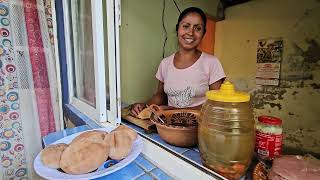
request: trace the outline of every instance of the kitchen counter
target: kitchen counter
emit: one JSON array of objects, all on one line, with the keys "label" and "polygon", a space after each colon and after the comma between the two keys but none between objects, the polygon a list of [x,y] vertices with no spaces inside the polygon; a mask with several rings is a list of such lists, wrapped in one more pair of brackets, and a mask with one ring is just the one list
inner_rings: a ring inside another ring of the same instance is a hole
[{"label": "kitchen counter", "polygon": [[[122,123],[134,129],[142,135],[149,139],[150,140],[156,143],[160,146],[178,157],[191,164],[196,168],[197,168],[217,179],[221,179],[222,178],[218,177],[216,173],[211,170],[210,170],[203,166],[201,159],[200,154],[198,147],[193,147],[187,148],[174,146],[167,143],[163,140],[160,137],[158,133],[145,133],[144,129],[141,128],[129,122],[124,119],[122,119]],[[246,174],[241,178],[238,180],[252,180],[252,174],[254,166],[257,164],[257,160],[253,159],[252,163],[248,170]]]},{"label": "kitchen counter", "polygon": [[[152,178],[155,179],[225,179],[220,175],[208,169],[202,165],[199,151],[197,147],[187,148],[183,148],[170,145],[161,139],[157,133],[146,134],[143,129],[123,119],[120,122],[134,129],[143,137],[144,145],[144,149],[138,158],[141,158],[154,166],[155,168],[162,172],[161,175],[157,176],[151,173],[151,171],[159,171],[157,170],[149,170],[143,167],[144,173],[122,178],[126,179],[138,179],[146,177],[146,179]],[[52,133],[43,138],[44,145],[47,145],[57,140],[74,133],[94,128],[100,128],[104,126],[103,124],[99,124],[80,112],[71,105],[67,106],[66,116],[77,127],[64,130],[60,132]],[[246,174],[239,180],[251,180],[252,169],[256,163],[255,159]],[[121,171],[116,174],[121,174]],[[136,164],[140,164],[135,162],[134,162]]]},{"label": "kitchen counter", "polygon": [[[134,161],[125,167],[120,170],[108,175],[98,178],[96,179],[103,180],[113,179],[122,180],[120,179],[126,180],[130,179],[139,180],[148,180],[157,179],[162,180],[173,179],[162,170],[153,164],[145,158],[143,154],[140,154]],[[62,138],[70,135],[76,133],[91,129],[90,126],[86,125],[82,125],[74,128],[70,128],[57,132],[51,133],[46,136],[43,138],[43,142],[44,146],[46,146]]]},{"label": "kitchen counter", "polygon": [[[224,179],[219,175],[215,173],[215,177],[211,176],[213,175],[200,169],[195,167],[193,163],[189,163],[192,161],[187,161],[179,157],[172,151],[167,148],[162,148],[165,146],[159,144],[156,140],[152,140],[144,134],[140,130],[135,128],[133,124],[133,126],[129,126],[134,129],[143,137],[144,147],[142,153],[145,159],[147,159],[160,169],[168,175],[173,179],[191,179],[189,180],[198,179]],[[98,128],[106,127],[110,125],[109,123],[98,123],[87,116],[71,105],[65,105],[64,114],[66,119],[66,123],[73,127],[74,126],[82,126],[87,129]],[[74,133],[73,129],[68,129],[67,131],[63,131],[63,133],[53,133],[49,135],[45,139],[45,140],[53,136],[60,138],[67,136],[69,132]],[[154,137],[158,137],[158,134],[154,133]],[[183,149],[181,149],[183,153],[188,152]],[[123,118],[122,121],[125,125],[125,121]],[[176,151],[179,147],[175,148],[172,146]],[[159,137],[158,140],[162,140]],[[52,143],[51,141],[47,143]],[[166,144],[165,142],[162,143]]]}]

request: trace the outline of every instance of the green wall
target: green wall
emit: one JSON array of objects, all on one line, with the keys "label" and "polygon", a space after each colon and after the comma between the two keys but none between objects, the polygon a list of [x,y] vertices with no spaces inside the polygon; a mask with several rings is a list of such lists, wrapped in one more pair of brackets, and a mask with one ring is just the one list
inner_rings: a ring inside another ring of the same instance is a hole
[{"label": "green wall", "polygon": [[[237,88],[251,93],[255,116],[264,115],[269,115],[279,117],[283,120],[283,126],[285,139],[284,141],[285,149],[297,153],[304,153],[309,152],[315,154],[320,155],[320,118],[319,118],[320,96],[320,1],[314,0],[253,0],[243,4],[228,8],[226,12],[226,20],[216,23],[216,34],[215,53],[221,61],[229,80],[235,83]],[[284,42],[283,57],[280,74],[281,78],[280,87],[268,86],[259,86],[255,85],[257,46],[258,39],[273,38],[282,37]]]},{"label": "green wall", "polygon": [[[129,104],[139,101],[142,102],[150,98],[155,91],[157,86],[157,81],[155,77],[155,74],[162,57],[165,34],[162,24],[162,18],[163,2],[165,1],[166,6],[165,7],[164,20],[168,38],[164,54],[165,57],[175,52],[177,47],[175,27],[179,14],[172,0],[140,0],[136,1],[128,0],[121,0],[122,23],[120,29],[121,76],[121,92],[122,102]],[[204,10],[207,14],[214,16],[216,12],[218,0],[176,0],[177,4],[181,11],[190,6],[194,6],[199,7]]]}]

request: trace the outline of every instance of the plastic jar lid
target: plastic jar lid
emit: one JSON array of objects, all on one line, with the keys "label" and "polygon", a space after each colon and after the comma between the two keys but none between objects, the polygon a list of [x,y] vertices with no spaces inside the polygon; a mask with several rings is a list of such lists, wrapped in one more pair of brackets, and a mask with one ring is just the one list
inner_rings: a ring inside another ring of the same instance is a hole
[{"label": "plastic jar lid", "polygon": [[282,120],[278,118],[270,116],[259,116],[258,119],[258,121],[266,124],[276,125],[280,125],[282,124]]},{"label": "plastic jar lid", "polygon": [[248,93],[244,92],[235,91],[234,86],[233,84],[228,81],[226,81],[221,85],[220,90],[211,90],[206,92],[206,97],[210,100],[212,100],[222,102],[246,102],[250,101],[250,96]]}]

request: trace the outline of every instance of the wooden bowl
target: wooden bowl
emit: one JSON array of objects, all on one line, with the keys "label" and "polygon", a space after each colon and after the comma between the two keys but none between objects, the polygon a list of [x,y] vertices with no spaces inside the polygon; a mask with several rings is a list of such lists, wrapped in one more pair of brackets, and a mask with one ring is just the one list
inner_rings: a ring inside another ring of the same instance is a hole
[{"label": "wooden bowl", "polygon": [[[185,147],[195,146],[198,141],[197,135],[198,125],[198,120],[200,115],[199,111],[195,110],[183,109],[179,109],[177,110],[159,110],[152,114],[150,120],[155,124],[160,137],[162,139],[168,143],[176,146]],[[159,119],[161,118],[164,122]]]}]

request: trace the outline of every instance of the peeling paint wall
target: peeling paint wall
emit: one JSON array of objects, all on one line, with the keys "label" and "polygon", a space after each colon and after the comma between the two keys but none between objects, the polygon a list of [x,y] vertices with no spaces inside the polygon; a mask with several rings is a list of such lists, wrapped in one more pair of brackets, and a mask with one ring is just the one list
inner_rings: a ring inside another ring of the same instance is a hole
[{"label": "peeling paint wall", "polygon": [[[216,30],[216,39],[215,50],[216,54],[221,61],[227,74],[229,80],[235,83],[237,89],[251,92],[255,116],[268,115],[279,117],[283,120],[283,126],[285,137],[284,145],[287,150],[293,150],[297,152],[320,154],[320,20],[320,0],[253,0],[243,4],[228,8],[226,12],[226,20],[217,23]],[[279,87],[269,86],[255,86],[256,57],[257,45],[258,39],[271,38],[276,38],[281,36],[284,41],[283,60],[281,64],[281,79]]]}]

